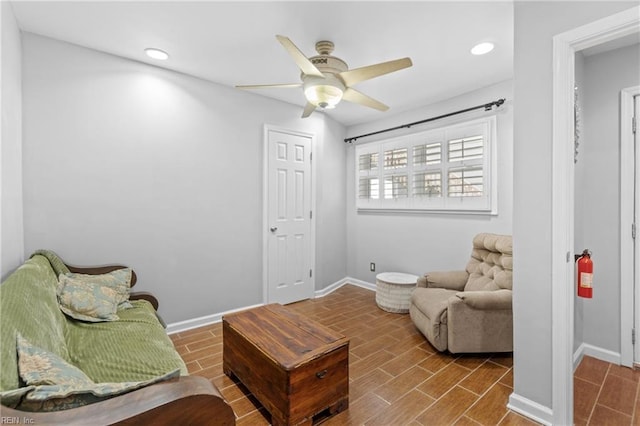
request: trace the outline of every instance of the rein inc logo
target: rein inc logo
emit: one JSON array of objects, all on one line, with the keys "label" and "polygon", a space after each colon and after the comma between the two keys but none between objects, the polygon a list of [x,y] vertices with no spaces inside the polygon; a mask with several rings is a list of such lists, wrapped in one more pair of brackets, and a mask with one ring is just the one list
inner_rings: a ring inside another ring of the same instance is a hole
[{"label": "rein inc logo", "polygon": [[0,418],[0,424],[13,424],[17,425],[22,424],[35,424],[35,422],[33,418],[27,417],[17,417],[3,416],[1,417]]}]

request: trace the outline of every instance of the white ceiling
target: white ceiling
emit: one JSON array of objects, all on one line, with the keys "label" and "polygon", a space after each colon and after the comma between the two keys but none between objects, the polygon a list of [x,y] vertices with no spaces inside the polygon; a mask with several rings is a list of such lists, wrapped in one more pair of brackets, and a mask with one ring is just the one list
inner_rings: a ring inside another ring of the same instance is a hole
[{"label": "white ceiling", "polygon": [[[511,78],[513,74],[513,4],[509,1],[436,2],[431,1],[391,2],[370,1],[236,2],[203,1],[189,2],[148,1],[72,2],[45,1],[41,2],[13,0],[12,4],[19,26],[23,30],[189,74],[224,85],[282,83],[300,82],[300,71],[274,35],[287,35],[308,57],[316,54],[314,47],[316,41],[329,40],[335,43],[333,55],[345,60],[351,69],[408,56],[413,60],[413,67],[357,84],[356,89],[391,106],[390,111],[383,112],[344,102],[326,113],[345,125],[373,121],[382,117],[442,100]],[[299,105],[301,113],[304,102],[303,90],[299,89],[263,89],[254,93]],[[145,47],[159,47],[171,55],[169,60],[158,63],[143,54]],[[469,52],[472,46],[483,41],[493,41],[497,47],[485,56],[473,56]]]}]

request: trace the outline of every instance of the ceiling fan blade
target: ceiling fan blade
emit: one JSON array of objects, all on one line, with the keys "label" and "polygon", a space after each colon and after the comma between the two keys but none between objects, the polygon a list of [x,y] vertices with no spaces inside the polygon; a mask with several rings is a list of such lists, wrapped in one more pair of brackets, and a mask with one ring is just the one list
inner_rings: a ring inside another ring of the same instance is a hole
[{"label": "ceiling fan blade", "polygon": [[316,106],[308,102],[307,102],[304,109],[302,116],[302,118],[305,118],[309,116],[316,108]]},{"label": "ceiling fan blade", "polygon": [[305,75],[311,75],[319,77],[325,77],[297,47],[289,38],[279,35],[275,35],[278,40],[285,48],[301,70]]},{"label": "ceiling fan blade", "polygon": [[274,84],[252,85],[237,85],[234,87],[241,89],[251,89],[274,88],[298,88],[302,86],[302,83],[291,83],[289,84]]},{"label": "ceiling fan blade", "polygon": [[342,79],[347,87],[351,86],[357,83],[399,70],[412,66],[412,61],[409,57],[372,65],[341,72],[339,75]]},{"label": "ceiling fan blade", "polygon": [[366,106],[381,111],[385,111],[390,108],[386,105],[352,88],[347,88],[343,94],[342,99],[350,102]]}]

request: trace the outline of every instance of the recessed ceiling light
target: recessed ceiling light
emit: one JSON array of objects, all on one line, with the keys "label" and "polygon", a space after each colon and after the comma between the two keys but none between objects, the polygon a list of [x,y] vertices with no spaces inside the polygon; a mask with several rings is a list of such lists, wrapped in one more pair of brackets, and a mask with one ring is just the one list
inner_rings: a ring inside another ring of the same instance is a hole
[{"label": "recessed ceiling light", "polygon": [[160,60],[164,60],[168,59],[169,55],[165,52],[159,49],[153,48],[145,48],[145,53],[150,57],[154,59]]},{"label": "recessed ceiling light", "polygon": [[494,46],[494,44],[489,42],[484,42],[478,44],[471,49],[471,53],[475,55],[482,55],[488,53],[493,50]]}]

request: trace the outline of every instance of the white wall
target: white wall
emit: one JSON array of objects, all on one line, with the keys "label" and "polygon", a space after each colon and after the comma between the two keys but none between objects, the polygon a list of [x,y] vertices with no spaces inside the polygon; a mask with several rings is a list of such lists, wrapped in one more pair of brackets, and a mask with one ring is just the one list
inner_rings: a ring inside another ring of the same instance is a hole
[{"label": "white wall", "polygon": [[515,83],[514,88],[514,219],[513,224],[514,246],[514,393],[524,399],[543,407],[551,408],[552,394],[552,376],[551,259],[551,228],[552,110],[552,39],[555,35],[612,14],[635,6],[638,2],[514,2],[514,29],[515,33],[514,64]]},{"label": "white wall", "polygon": [[0,38],[1,42],[0,77],[0,107],[2,119],[0,151],[0,280],[4,278],[23,262],[24,243],[23,230],[22,162],[22,71],[21,35],[10,3],[6,1],[0,1]]},{"label": "white wall", "polygon": [[344,197],[339,188],[343,185],[344,129],[319,112],[301,121],[301,108],[163,69],[30,34],[24,34],[24,205],[26,255],[39,248],[55,249],[67,262],[84,265],[120,262],[133,266],[139,277],[137,289],[150,291],[159,296],[163,318],[170,323],[209,315],[262,302],[262,225],[263,127],[265,123],[318,135],[314,162],[318,177],[315,189],[318,195],[316,288],[322,288],[346,275]]},{"label": "white wall", "polygon": [[584,57],[584,99],[583,122],[584,135],[578,160],[582,165],[582,176],[576,176],[576,193],[582,193],[583,205],[575,214],[582,216],[583,227],[580,231],[583,244],[575,250],[587,248],[593,251],[594,271],[594,282],[593,299],[584,299],[583,335],[585,343],[616,353],[620,353],[620,295],[621,291],[620,256],[620,131],[620,99],[620,91],[625,88],[640,85],[640,44],[595,55]]},{"label": "white wall", "polygon": [[[372,283],[377,273],[387,271],[400,271],[420,275],[431,270],[464,269],[469,258],[473,236],[479,232],[512,233],[513,111],[512,81],[505,81],[449,100],[363,125],[353,126],[347,129],[348,136],[355,136],[424,119],[506,98],[505,104],[493,112],[497,117],[498,177],[498,212],[497,216],[485,215],[421,213],[358,213],[355,204],[356,198],[354,145],[349,147],[346,166],[347,172],[348,251],[349,255],[348,268],[349,276]],[[412,131],[423,130],[486,115],[483,109],[478,111],[414,127]],[[360,139],[357,144],[397,136],[401,131]],[[369,272],[369,262],[376,262],[376,272]]]},{"label": "white wall", "polygon": [[324,159],[316,177],[319,184],[316,188],[317,192],[315,217],[317,225],[316,250],[316,290],[320,290],[343,279],[347,274],[347,243],[346,192],[347,188],[345,172],[346,150],[344,146],[345,131],[344,126],[332,120],[325,120],[325,125],[322,129],[322,137],[327,143],[319,143],[314,158]]}]

